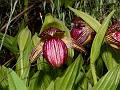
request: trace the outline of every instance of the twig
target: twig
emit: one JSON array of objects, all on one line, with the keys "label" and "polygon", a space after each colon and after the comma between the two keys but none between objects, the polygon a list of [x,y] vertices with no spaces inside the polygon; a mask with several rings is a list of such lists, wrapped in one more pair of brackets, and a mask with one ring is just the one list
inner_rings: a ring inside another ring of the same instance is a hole
[{"label": "twig", "polygon": [[[4,40],[9,26],[11,22],[11,19],[13,14],[18,1],[19,0],[16,0],[12,9],[12,4],[11,5],[11,11],[10,16],[8,22],[6,26],[5,32],[3,36],[2,41],[0,47],[0,51],[1,51]],[[10,2],[12,3],[12,1]]]},{"label": "twig", "polygon": [[[12,19],[11,22],[12,22],[16,19],[20,18],[23,14],[34,6],[35,5],[32,5],[30,6],[26,9],[24,10]],[[0,30],[1,31],[5,29],[7,25],[7,22]]]}]

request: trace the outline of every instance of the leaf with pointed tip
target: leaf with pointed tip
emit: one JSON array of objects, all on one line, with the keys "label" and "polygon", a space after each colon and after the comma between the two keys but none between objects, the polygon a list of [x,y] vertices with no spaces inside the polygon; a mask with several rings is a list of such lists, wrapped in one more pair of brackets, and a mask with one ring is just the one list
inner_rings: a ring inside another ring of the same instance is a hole
[{"label": "leaf with pointed tip", "polygon": [[29,74],[30,66],[29,59],[29,55],[32,48],[31,31],[30,33],[30,30],[27,28],[29,27],[26,27],[22,30],[21,30],[18,36],[18,43],[20,55],[18,58],[16,65],[16,70],[17,74],[21,77],[20,78],[24,80],[25,84],[27,84],[27,82],[28,78],[27,78]]},{"label": "leaf with pointed tip", "polygon": [[[119,64],[115,61],[118,60],[115,57],[117,57],[116,53],[115,52],[114,50],[112,50],[112,48],[110,48],[110,46],[107,45],[107,44],[104,44],[102,45],[101,56],[102,56],[102,58],[108,70],[112,69],[114,67]],[[119,57],[119,56],[118,57]],[[119,59],[118,59],[119,60]]]},{"label": "leaf with pointed tip", "polygon": [[80,65],[82,62],[82,57],[79,55],[75,61],[75,62],[70,65],[63,76],[59,78],[55,81],[55,90],[72,90],[73,86],[74,86],[77,75],[78,75],[78,71],[81,69],[81,65]]},{"label": "leaf with pointed tip", "polygon": [[102,77],[95,85],[92,90],[116,90],[117,87],[119,83],[120,79],[120,65],[117,65],[117,66],[113,68],[108,72],[105,74],[106,75]]},{"label": "leaf with pointed tip", "polygon": [[8,72],[8,78],[9,90],[27,90],[27,88],[24,83],[12,69],[10,69],[8,70],[9,74]]},{"label": "leaf with pointed tip", "polygon": [[80,17],[87,23],[89,24],[87,25],[90,25],[91,29],[92,27],[94,31],[97,32],[98,32],[98,31],[101,26],[101,24],[95,19],[89,15],[79,10],[69,7],[68,8],[72,11],[76,14],[76,15]]},{"label": "leaf with pointed tip", "polygon": [[29,38],[31,38],[31,33],[28,28],[27,26],[26,28],[25,28],[22,30],[20,32],[18,36],[18,41],[17,39],[18,43],[18,44],[20,52],[22,51],[27,47],[26,44]]},{"label": "leaf with pointed tip", "polygon": [[96,35],[93,42],[91,50],[90,58],[90,62],[93,64],[96,60],[98,57],[100,53],[100,49],[104,38],[106,32],[109,24],[109,22],[115,11],[114,9],[105,19],[103,22],[101,28],[97,31],[99,31]]},{"label": "leaf with pointed tip", "polygon": [[[78,76],[78,72],[81,68],[82,66],[81,62],[82,64],[82,58],[80,54],[75,61],[68,67],[64,75],[60,77],[59,77],[54,81],[51,82],[47,89],[48,90],[72,90],[74,85],[76,84],[74,83],[80,80],[78,79],[81,79],[76,77]],[[77,78],[77,81],[75,81],[76,79]]]}]

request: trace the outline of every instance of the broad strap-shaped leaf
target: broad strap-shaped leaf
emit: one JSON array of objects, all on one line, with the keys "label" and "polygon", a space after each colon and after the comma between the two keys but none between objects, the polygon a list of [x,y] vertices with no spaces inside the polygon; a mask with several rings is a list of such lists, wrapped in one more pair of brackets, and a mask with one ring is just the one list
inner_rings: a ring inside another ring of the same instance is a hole
[{"label": "broad strap-shaped leaf", "polygon": [[59,77],[54,81],[51,82],[47,89],[48,90],[72,90],[74,85],[76,85],[74,84],[78,82],[74,80],[76,80],[76,77],[79,82],[78,78],[77,78],[78,72],[81,68],[81,65],[80,65],[82,62],[82,57],[80,56],[78,56],[76,60],[68,67],[64,75],[60,77]]},{"label": "broad strap-shaped leaf", "polygon": [[8,78],[9,90],[27,90],[27,88],[25,84],[19,77],[12,69],[9,69],[8,72],[7,76],[8,74]]},{"label": "broad strap-shaped leaf", "polygon": [[20,77],[22,79],[26,82],[24,83],[27,84],[27,78],[29,74],[30,66],[29,59],[29,55],[32,48],[32,46],[31,33],[28,28],[27,26],[26,28],[25,28],[22,30],[20,32],[18,36],[18,43],[20,56],[18,58],[16,65],[16,71],[17,73]]},{"label": "broad strap-shaped leaf", "polygon": [[[104,62],[108,70],[109,70],[116,66],[117,65],[119,64],[116,62],[116,57],[120,57],[118,56],[117,56],[114,50],[111,49],[113,48],[109,48],[111,47],[106,44],[103,44],[102,46],[101,55]],[[118,54],[119,56],[119,53]],[[119,60],[119,59],[118,58],[118,60]]]},{"label": "broad strap-shaped leaf", "polygon": [[72,90],[73,87],[75,83],[76,78],[78,74],[78,70],[79,71],[81,67],[79,66],[81,66],[80,63],[82,63],[82,57],[80,56],[78,56],[76,60],[75,59],[74,63],[71,64],[68,68],[63,76],[59,78],[55,81],[55,89],[53,90]]},{"label": "broad strap-shaped leaf", "polygon": [[100,53],[100,50],[104,37],[108,27],[109,23],[110,20],[115,11],[114,9],[105,19],[102,24],[101,28],[100,28],[98,33],[96,35],[93,42],[91,50],[90,58],[90,62],[93,63],[95,62],[98,57]]},{"label": "broad strap-shaped leaf", "polygon": [[26,47],[27,40],[31,37],[31,33],[28,28],[29,27],[26,27],[22,30],[21,30],[18,36],[18,41],[17,39],[18,43],[18,44],[20,52],[24,50]]},{"label": "broad strap-shaped leaf", "polygon": [[93,88],[92,90],[116,90],[117,87],[119,83],[120,79],[120,65],[118,65],[112,69],[107,73],[106,72],[105,76],[102,77],[96,84]]},{"label": "broad strap-shaped leaf", "polygon": [[90,25],[91,29],[92,27],[94,31],[97,32],[98,32],[98,31],[101,26],[101,24],[95,19],[89,15],[79,10],[69,7],[68,8],[72,11],[76,14],[76,15],[80,17],[87,23],[89,24],[87,25]]}]

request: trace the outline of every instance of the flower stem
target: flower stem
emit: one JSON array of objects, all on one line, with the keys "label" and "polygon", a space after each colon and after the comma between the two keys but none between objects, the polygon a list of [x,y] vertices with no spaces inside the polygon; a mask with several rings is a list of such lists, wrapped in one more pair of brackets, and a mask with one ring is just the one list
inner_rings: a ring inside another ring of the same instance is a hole
[{"label": "flower stem", "polygon": [[92,73],[94,84],[94,86],[97,82],[97,77],[96,73],[95,66],[92,62],[90,65]]}]

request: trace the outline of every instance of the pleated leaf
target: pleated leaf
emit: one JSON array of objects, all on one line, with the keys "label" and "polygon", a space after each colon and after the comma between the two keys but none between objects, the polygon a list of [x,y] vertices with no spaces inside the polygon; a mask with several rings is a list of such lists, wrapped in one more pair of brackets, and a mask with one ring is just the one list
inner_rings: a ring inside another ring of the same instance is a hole
[{"label": "pleated leaf", "polygon": [[107,73],[106,72],[105,76],[102,77],[93,88],[92,90],[116,90],[117,87],[119,83],[120,79],[120,65],[118,65],[112,69]]},{"label": "pleated leaf", "polygon": [[32,47],[31,33],[27,27],[22,30],[21,31],[18,36],[18,43],[20,55],[18,58],[16,65],[16,70],[17,74],[21,77],[20,78],[24,80],[25,84],[27,84],[27,76],[28,78],[30,68],[29,57]]},{"label": "pleated leaf", "polygon": [[104,37],[108,27],[109,23],[110,20],[115,11],[113,10],[105,19],[103,22],[101,28],[97,31],[99,31],[96,35],[93,42],[91,50],[90,59],[91,59],[91,63],[94,63],[98,57],[100,53],[100,50]]},{"label": "pleated leaf", "polygon": [[[105,44],[102,46],[102,50],[101,50],[102,52],[101,52],[102,54],[101,54],[102,58],[108,70],[112,69],[114,67],[119,64],[116,62],[116,58],[115,57],[119,57],[119,56],[116,56],[116,53],[114,52],[114,50],[112,50],[112,48],[110,48],[111,47]],[[115,55],[115,56],[114,55]]]},{"label": "pleated leaf", "polygon": [[25,49],[27,41],[31,35],[31,33],[28,28],[27,26],[25,29],[24,27],[23,31],[22,29],[18,36],[18,42],[19,50],[22,51]]},{"label": "pleated leaf", "polygon": [[53,90],[72,90],[74,85],[75,85],[75,81],[78,74],[78,72],[81,67],[80,68],[81,65],[79,64],[83,62],[80,61],[82,61],[82,57],[80,56],[78,56],[74,63],[71,64],[68,68],[63,76],[59,78],[55,81],[55,89]]},{"label": "pleated leaf", "polygon": [[74,85],[75,85],[75,82],[78,82],[74,80],[76,80],[76,77],[78,81],[79,81],[78,78],[77,78],[78,72],[79,71],[81,67],[79,66],[81,66],[80,63],[82,63],[82,57],[80,56],[78,56],[76,60],[68,67],[65,73],[62,77],[58,77],[56,80],[51,82],[47,89],[48,90],[72,90]]},{"label": "pleated leaf", "polygon": [[19,77],[13,70],[9,69],[9,73],[7,74],[8,76],[8,78],[9,90],[27,90],[27,88],[24,83]]}]

